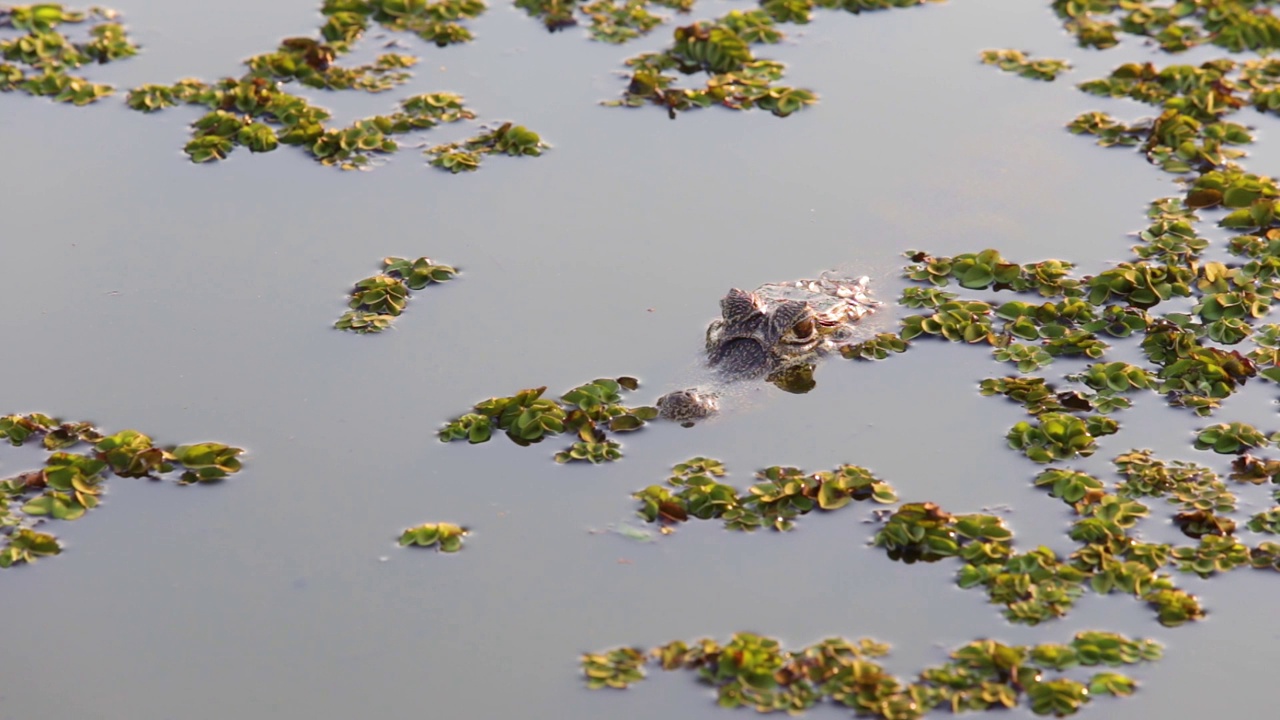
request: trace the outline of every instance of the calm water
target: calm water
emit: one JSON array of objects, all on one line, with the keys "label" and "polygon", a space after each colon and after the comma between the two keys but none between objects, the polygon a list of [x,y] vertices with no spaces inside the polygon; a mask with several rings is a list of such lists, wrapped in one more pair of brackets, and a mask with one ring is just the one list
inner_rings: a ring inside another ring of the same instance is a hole
[{"label": "calm water", "polygon": [[[826,363],[811,395],[755,392],[722,418],[690,431],[665,424],[626,439],[626,459],[609,467],[559,467],[548,456],[561,446],[439,444],[433,431],[479,399],[545,383],[556,393],[593,377],[637,374],[642,402],[689,381],[704,328],[724,291],[849,266],[875,276],[880,298],[896,297],[901,250],[920,247],[943,255],[995,246],[1018,261],[1065,256],[1089,270],[1125,257],[1148,200],[1176,191],[1166,176],[1125,151],[1106,152],[1059,129],[1080,111],[1107,107],[1134,118],[1145,109],[1091,99],[1071,87],[1143,49],[1088,55],[1076,49],[1041,2],[965,0],[927,8],[855,16],[825,13],[772,55],[790,64],[789,82],[819,90],[821,105],[784,121],[765,115],[703,111],[669,122],[662,113],[607,110],[594,103],[617,92],[620,59],[663,43],[661,36],[620,48],[588,43],[577,30],[555,35],[503,4],[473,23],[477,42],[449,50],[413,45],[424,60],[411,86],[393,96],[315,97],[343,120],[388,110],[400,94],[460,91],[486,120],[517,119],[556,145],[537,161],[492,160],[475,176],[447,177],[406,150],[372,173],[329,172],[288,149],[254,158],[242,150],[217,167],[192,167],[180,152],[194,110],[139,116],[115,100],[82,110],[14,95],[0,95],[0,287],[5,288],[3,408],[95,421],[108,431],[136,427],[166,444],[212,438],[249,448],[246,472],[219,487],[183,488],[113,479],[104,510],[57,528],[68,553],[0,576],[8,617],[0,666],[0,719],[165,719],[394,717],[425,712],[459,718],[727,717],[689,677],[659,674],[629,693],[587,693],[576,675],[580,651],[754,630],[799,646],[832,635],[870,635],[895,644],[891,668],[907,673],[944,658],[944,649],[986,635],[1016,642],[1056,641],[1097,626],[1166,642],[1167,660],[1133,672],[1144,684],[1135,698],[1091,708],[1092,717],[1162,718],[1261,712],[1270,705],[1280,619],[1270,608],[1277,578],[1243,571],[1211,583],[1179,578],[1212,613],[1196,626],[1167,631],[1136,600],[1088,596],[1067,619],[1034,629],[1007,626],[981,593],[956,589],[953,564],[902,567],[867,549],[869,507],[806,520],[790,536],[690,527],[651,545],[596,531],[632,516],[631,491],[662,480],[669,465],[699,453],[723,459],[739,485],[762,465],[868,465],[909,500],[931,500],[959,513],[1004,504],[1022,547],[1041,542],[1066,550],[1067,509],[1027,487],[1035,469],[1002,446],[1020,408],[976,394],[976,381],[1005,371],[979,349],[931,345],[882,364]],[[319,25],[315,0],[116,1],[145,54],[94,75],[121,86],[239,73],[238,61]],[[383,255],[426,255],[462,268],[459,281],[420,293],[390,334],[362,338],[330,330],[351,281],[374,273]],[[1108,458],[1132,446],[1225,466],[1190,449],[1190,430],[1204,424],[1149,397],[1119,418],[1124,426],[1085,467],[1105,471]],[[1078,71],[1051,85],[1018,80],[976,62],[983,47],[1017,47],[1076,61]],[[458,557],[395,548],[402,527],[443,519],[475,530]],[[1261,383],[1229,402],[1221,417],[1275,429],[1272,395]],[[1277,167],[1273,122],[1250,114],[1264,145],[1250,166],[1261,173]],[[38,453],[0,452],[0,477],[28,468]],[[709,18],[731,6],[711,4],[694,15]]]}]

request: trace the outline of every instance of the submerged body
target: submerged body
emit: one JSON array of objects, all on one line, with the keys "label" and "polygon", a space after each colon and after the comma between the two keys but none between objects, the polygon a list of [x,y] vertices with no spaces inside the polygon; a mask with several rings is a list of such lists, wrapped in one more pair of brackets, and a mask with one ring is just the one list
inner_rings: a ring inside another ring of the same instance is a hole
[{"label": "submerged body", "polygon": [[[711,322],[706,335],[707,361],[723,382],[764,377],[786,389],[803,392],[812,386],[811,372],[816,358],[855,340],[854,325],[881,305],[866,294],[868,278],[841,278],[828,271],[817,279],[765,284],[750,293],[734,288],[721,300],[721,317]],[[690,388],[665,394],[656,402],[662,417],[687,424],[718,412],[718,394],[714,389]]]}]

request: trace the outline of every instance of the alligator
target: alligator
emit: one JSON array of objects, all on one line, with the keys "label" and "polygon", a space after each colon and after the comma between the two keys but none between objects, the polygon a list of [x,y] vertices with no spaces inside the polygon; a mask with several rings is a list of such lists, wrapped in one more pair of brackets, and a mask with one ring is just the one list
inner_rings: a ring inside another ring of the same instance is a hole
[{"label": "alligator", "polygon": [[706,332],[707,363],[716,374],[716,386],[687,388],[665,394],[656,401],[661,417],[688,425],[719,412],[720,390],[728,383],[762,377],[789,392],[804,392],[813,387],[812,373],[816,359],[833,350],[857,341],[853,326],[882,305],[867,295],[868,277],[846,278],[829,271],[814,279],[765,284],[750,293],[733,287],[720,302],[722,316],[712,321]]}]

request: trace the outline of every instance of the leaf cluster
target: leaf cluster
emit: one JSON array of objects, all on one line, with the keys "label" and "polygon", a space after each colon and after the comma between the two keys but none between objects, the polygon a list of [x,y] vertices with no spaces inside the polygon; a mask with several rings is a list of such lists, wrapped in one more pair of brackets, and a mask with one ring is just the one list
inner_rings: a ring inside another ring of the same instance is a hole
[{"label": "leaf cluster", "polygon": [[[41,469],[27,471],[0,481],[0,569],[62,552],[55,536],[33,529],[47,520],[75,521],[99,506],[108,473],[121,477],[157,479],[181,471],[175,480],[180,485],[217,482],[240,470],[242,449],[211,442],[165,447],[155,446],[151,438],[133,429],[106,436],[88,422],[64,422],[41,413],[0,416],[0,436],[16,446],[37,441],[50,453]],[[77,446],[88,446],[82,452],[63,452]]]},{"label": "leaf cluster", "polygon": [[842,465],[833,470],[807,474],[795,467],[772,466],[756,472],[757,481],[744,492],[717,480],[726,473],[720,461],[697,457],[675,466],[665,485],[652,485],[632,495],[642,504],[637,514],[647,521],[674,525],[694,518],[703,520],[720,519],[729,530],[752,531],[766,526],[783,532],[793,529],[796,518],[816,510],[833,511],[857,501],[872,500],[879,503],[893,503],[898,499],[892,487],[860,466]]},{"label": "leaf cluster", "polygon": [[[0,40],[0,92],[18,91],[80,106],[91,104],[115,92],[111,85],[95,83],[72,72],[89,65],[105,64],[135,55],[139,47],[128,38],[122,25],[116,22],[114,12],[96,7],[87,12],[68,9],[56,2],[9,7],[0,17],[0,31],[6,27],[19,31],[22,35]],[[73,40],[58,28],[88,23],[87,39]]]},{"label": "leaf cluster", "polygon": [[437,434],[443,442],[465,439],[472,444],[487,442],[495,430],[503,430],[511,441],[523,446],[539,442],[546,437],[569,432],[578,435],[579,441],[554,457],[557,462],[584,461],[595,463],[616,460],[621,457],[620,444],[608,439],[608,432],[627,432],[637,430],[658,416],[657,408],[646,406],[630,407],[622,404],[622,393],[639,387],[636,378],[624,376],[615,379],[603,378],[581,385],[565,393],[558,401],[542,397],[547,387],[525,389],[511,396],[491,398],[475,405],[474,412],[465,414],[446,424]]},{"label": "leaf cluster", "polygon": [[625,688],[645,677],[644,667],[652,662],[667,671],[684,670],[696,673],[699,681],[714,688],[720,707],[749,707],[761,712],[801,713],[826,700],[851,708],[860,716],[897,720],[916,720],[936,709],[948,708],[954,713],[1018,707],[1025,703],[1035,714],[1062,716],[1075,713],[1095,696],[1133,694],[1138,683],[1123,674],[1101,670],[1084,682],[1068,678],[1063,672],[1079,667],[1120,666],[1157,661],[1163,653],[1160,644],[1108,632],[1084,631],[1067,644],[1008,645],[992,640],[978,640],[954,649],[946,662],[923,669],[912,682],[893,675],[877,661],[889,654],[889,646],[870,639],[829,638],[797,651],[785,650],[777,639],[744,632],[736,633],[723,645],[708,637],[689,643],[677,640],[645,652],[638,648],[620,648],[582,655],[582,669],[589,688]]},{"label": "leaf cluster", "polygon": [[343,314],[335,323],[336,328],[362,334],[380,332],[390,327],[392,320],[403,312],[410,297],[410,291],[420,290],[433,283],[442,283],[452,279],[457,275],[457,270],[451,266],[435,262],[424,256],[412,261],[397,257],[383,258],[383,273],[357,282],[348,302],[349,311]]}]

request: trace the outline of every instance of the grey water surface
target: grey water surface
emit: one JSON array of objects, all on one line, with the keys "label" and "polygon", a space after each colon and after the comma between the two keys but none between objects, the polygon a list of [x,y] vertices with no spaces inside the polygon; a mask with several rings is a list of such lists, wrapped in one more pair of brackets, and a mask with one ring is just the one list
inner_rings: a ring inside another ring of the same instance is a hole
[{"label": "grey water surface", "polygon": [[[1078,113],[1098,108],[1137,118],[1146,108],[1082,95],[1072,84],[1151,53],[1134,43],[1108,54],[1081,52],[1062,31],[1045,2],[958,0],[922,8],[855,15],[825,12],[767,55],[789,63],[788,83],[818,90],[821,103],[784,121],[762,113],[623,111],[597,105],[621,90],[621,59],[664,44],[665,30],[623,48],[588,42],[582,29],[552,35],[511,5],[496,3],[474,24],[475,43],[443,50],[408,39],[423,60],[409,86],[384,95],[308,93],[343,120],[386,111],[404,94],[459,91],[485,120],[515,119],[555,145],[539,160],[490,159],[479,173],[452,178],[406,150],[368,174],[327,170],[288,148],[257,157],[240,150],[215,167],[192,166],[181,152],[194,110],[135,114],[116,97],[83,110],[15,94],[0,95],[0,337],[5,345],[0,413],[36,411],[150,433],[162,444],[212,439],[248,448],[245,471],[221,486],[184,488],[113,478],[102,510],[56,528],[68,549],[62,556],[0,573],[5,618],[0,656],[0,720],[180,720],[433,717],[470,718],[729,718],[689,676],[659,673],[627,692],[586,692],[577,667],[580,652],[755,630],[797,647],[833,635],[874,637],[895,645],[888,666],[908,675],[978,636],[1017,642],[1065,641],[1082,628],[1107,629],[1159,639],[1167,659],[1132,672],[1143,684],[1134,698],[1094,703],[1091,717],[1164,718],[1265,713],[1280,652],[1276,577],[1243,571],[1211,582],[1178,578],[1212,613],[1204,623],[1169,630],[1132,598],[1087,596],[1066,619],[1034,628],[1008,626],[980,592],[957,589],[953,564],[902,566],[869,549],[871,507],[803,519],[792,534],[733,534],[704,523],[645,544],[606,531],[635,517],[631,492],[663,480],[670,465],[697,454],[723,459],[739,486],[760,466],[862,464],[895,485],[904,500],[930,500],[958,513],[998,507],[1026,548],[1040,542],[1066,551],[1067,509],[1029,486],[1036,468],[1003,446],[1021,408],[976,393],[979,379],[1008,373],[982,349],[932,343],[884,363],[825,362],[815,392],[797,397],[759,389],[720,418],[688,431],[666,423],[625,438],[625,459],[601,468],[556,466],[557,439],[524,449],[500,439],[483,446],[438,443],[435,429],[482,398],[546,384],[554,394],[596,377],[634,374],[643,381],[635,399],[646,402],[696,376],[702,333],[724,291],[846,267],[871,275],[882,300],[897,297],[905,248],[948,254],[994,247],[1018,262],[1061,256],[1089,271],[1126,257],[1149,200],[1178,191],[1168,177],[1126,150],[1105,151],[1061,128]],[[316,0],[116,0],[143,54],[92,75],[120,86],[240,74],[239,61],[320,25]],[[362,338],[331,329],[349,287],[388,255],[429,256],[462,269],[458,281],[419,292],[392,332]],[[1191,431],[1205,423],[1150,396],[1119,417],[1124,426],[1085,467],[1106,472],[1108,458],[1132,446],[1226,467],[1190,447]],[[978,64],[979,50],[1009,46],[1073,60],[1078,70],[1053,83],[1032,83]],[[463,553],[450,556],[395,547],[401,528],[444,519],[473,529]],[[1261,383],[1228,402],[1220,417],[1275,429],[1273,399]],[[1250,115],[1262,141],[1250,167],[1262,173],[1279,166],[1273,121]],[[27,469],[39,454],[2,449],[0,478]],[[718,16],[734,4],[699,4],[692,17]],[[875,320],[892,329],[903,310],[890,304]],[[455,127],[425,139],[462,137]],[[848,715],[823,706],[812,717]]]}]

